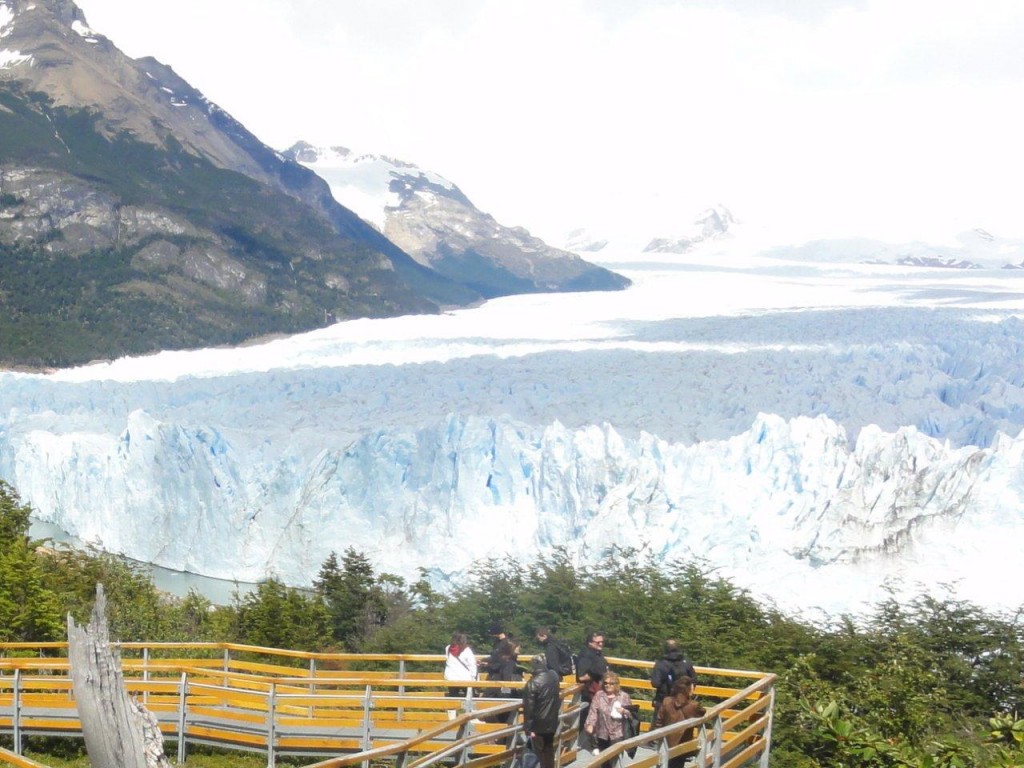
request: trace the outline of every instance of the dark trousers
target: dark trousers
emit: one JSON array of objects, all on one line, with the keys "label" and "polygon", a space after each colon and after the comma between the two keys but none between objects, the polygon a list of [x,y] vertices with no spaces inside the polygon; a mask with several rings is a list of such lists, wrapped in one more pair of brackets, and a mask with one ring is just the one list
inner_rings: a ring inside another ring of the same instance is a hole
[{"label": "dark trousers", "polygon": [[579,719],[579,723],[577,743],[580,750],[591,751],[595,745],[594,737],[585,731],[585,724],[589,711],[590,704],[587,702],[582,709]]},{"label": "dark trousers", "polygon": [[[599,750],[603,751],[609,747],[614,743],[612,740],[595,737],[596,746]],[[600,768],[612,768],[614,761],[609,760],[600,764]]]},{"label": "dark trousers", "polygon": [[533,735],[531,740],[533,750],[539,760],[539,768],[554,768],[555,760],[555,738],[554,734],[538,734]]}]

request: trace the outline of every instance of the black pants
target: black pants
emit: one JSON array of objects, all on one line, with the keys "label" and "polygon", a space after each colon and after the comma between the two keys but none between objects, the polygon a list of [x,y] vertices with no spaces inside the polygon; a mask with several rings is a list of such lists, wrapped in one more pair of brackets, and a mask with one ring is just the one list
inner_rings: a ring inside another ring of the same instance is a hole
[{"label": "black pants", "polygon": [[541,734],[537,733],[531,739],[533,751],[537,756],[539,760],[539,768],[554,768],[555,760],[555,738],[554,734]]},{"label": "black pants", "polygon": [[[615,742],[609,739],[606,739],[595,737],[596,747],[602,751],[603,751],[609,747]],[[601,763],[600,768],[613,768],[615,761],[609,760]]]}]

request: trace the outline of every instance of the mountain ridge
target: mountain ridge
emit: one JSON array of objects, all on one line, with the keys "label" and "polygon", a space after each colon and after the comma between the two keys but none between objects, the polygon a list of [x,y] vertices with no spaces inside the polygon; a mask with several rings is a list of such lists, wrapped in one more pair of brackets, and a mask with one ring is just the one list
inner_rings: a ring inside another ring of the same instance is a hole
[{"label": "mountain ridge", "polygon": [[[443,308],[474,305],[484,298],[473,274],[442,273],[419,262],[334,199],[325,180],[262,143],[251,132],[163,64],[151,58],[130,59],[88,25],[80,9],[71,0],[0,0],[0,280],[8,289],[0,294],[0,364],[52,367],[160,350],[231,344],[272,334],[301,332],[347,318],[438,312]],[[78,282],[55,276],[69,267]]]},{"label": "mountain ridge", "polygon": [[590,290],[618,290],[627,287],[630,281],[602,267],[589,263],[569,251],[553,248],[520,227],[506,227],[476,207],[458,186],[434,172],[424,170],[410,162],[380,155],[358,153],[341,146],[322,148],[300,141],[283,153],[326,178],[336,200],[357,212],[421,264],[451,278],[469,274],[469,284],[487,298],[515,293]]}]

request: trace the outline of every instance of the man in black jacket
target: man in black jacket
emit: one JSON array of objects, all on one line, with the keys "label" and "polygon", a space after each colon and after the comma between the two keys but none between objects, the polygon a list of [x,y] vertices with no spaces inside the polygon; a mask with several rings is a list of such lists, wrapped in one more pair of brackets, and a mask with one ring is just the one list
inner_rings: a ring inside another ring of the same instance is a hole
[{"label": "man in black jacket", "polygon": [[556,637],[548,627],[541,627],[536,630],[535,635],[537,642],[543,649],[543,653],[547,660],[548,668],[553,670],[559,675],[560,679],[572,673],[573,665],[572,657],[567,645]]},{"label": "man in black jacket", "polygon": [[651,684],[655,691],[654,698],[652,704],[655,716],[662,700],[671,694],[672,687],[675,682],[685,676],[697,682],[697,675],[691,662],[685,658],[676,639],[665,640],[663,657],[656,662],[651,672]]},{"label": "man in black jacket", "polygon": [[586,644],[578,656],[576,666],[576,679],[584,685],[581,695],[581,701],[587,705],[581,712],[579,728],[579,746],[581,750],[592,750],[596,745],[594,738],[584,730],[584,724],[588,713],[589,705],[594,695],[600,688],[600,681],[608,670],[608,665],[603,655],[603,649],[605,638],[603,632],[589,632],[586,638]]},{"label": "man in black jacket", "polygon": [[[494,623],[489,627],[489,632],[493,639],[492,651],[482,665],[487,674],[487,680],[510,681],[516,679],[518,655],[517,645],[506,633],[500,623]],[[510,688],[504,689],[488,689],[486,696],[515,697],[519,695]]]},{"label": "man in black jacket", "polygon": [[539,760],[540,768],[554,768],[555,758],[555,736],[558,731],[560,708],[559,686],[560,678],[556,671],[549,668],[544,654],[539,654],[531,660],[532,677],[523,688],[523,717],[524,731],[531,740],[533,749]]}]

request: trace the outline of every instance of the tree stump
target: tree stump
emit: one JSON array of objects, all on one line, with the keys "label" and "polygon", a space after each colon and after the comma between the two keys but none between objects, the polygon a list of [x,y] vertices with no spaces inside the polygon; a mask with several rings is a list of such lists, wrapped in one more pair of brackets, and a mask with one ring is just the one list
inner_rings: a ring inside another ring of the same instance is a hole
[{"label": "tree stump", "polygon": [[103,586],[98,583],[96,599],[89,624],[83,628],[77,627],[69,614],[68,619],[68,651],[73,688],[89,761],[94,768],[169,768],[170,764],[164,753],[162,736],[154,715],[128,693],[124,683],[119,650],[109,642]]}]

